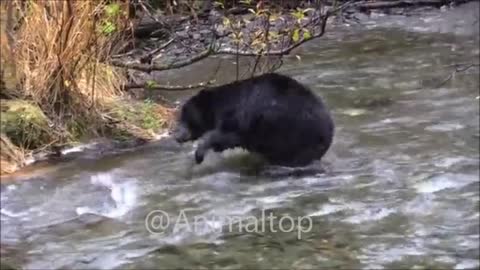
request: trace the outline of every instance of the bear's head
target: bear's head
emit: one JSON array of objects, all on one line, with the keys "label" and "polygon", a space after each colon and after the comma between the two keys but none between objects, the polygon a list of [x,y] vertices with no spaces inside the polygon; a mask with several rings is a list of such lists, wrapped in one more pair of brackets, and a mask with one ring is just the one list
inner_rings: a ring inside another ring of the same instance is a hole
[{"label": "bear's head", "polygon": [[211,104],[211,92],[203,90],[196,95],[189,99],[181,108],[178,115],[177,122],[171,133],[175,140],[180,143],[196,140],[201,137],[204,133],[213,128],[213,114]]}]

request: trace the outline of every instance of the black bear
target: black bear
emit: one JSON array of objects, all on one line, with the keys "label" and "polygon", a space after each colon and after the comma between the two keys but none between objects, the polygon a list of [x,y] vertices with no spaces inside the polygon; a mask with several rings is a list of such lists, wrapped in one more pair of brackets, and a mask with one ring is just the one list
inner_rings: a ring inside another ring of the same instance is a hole
[{"label": "black bear", "polygon": [[177,125],[171,133],[178,143],[196,140],[203,137],[195,152],[195,159],[197,164],[201,163],[209,149],[218,152],[231,148],[239,147],[264,157],[270,164],[291,167],[297,167],[309,165],[315,160],[320,160],[330,147],[334,133],[334,124],[330,115],[321,98],[312,93],[309,89],[292,78],[276,73],[268,73],[256,77],[202,90],[186,102],[181,108]]}]

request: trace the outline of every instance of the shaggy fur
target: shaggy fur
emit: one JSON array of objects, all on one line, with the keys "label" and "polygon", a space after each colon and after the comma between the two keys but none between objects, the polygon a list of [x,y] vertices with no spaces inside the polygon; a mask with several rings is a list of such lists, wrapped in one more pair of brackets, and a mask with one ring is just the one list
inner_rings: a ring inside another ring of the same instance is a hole
[{"label": "shaggy fur", "polygon": [[201,163],[208,150],[219,152],[231,148],[240,147],[263,156],[273,165],[278,165],[294,167],[307,165],[316,160],[320,160],[330,147],[334,133],[334,124],[330,115],[321,98],[312,93],[309,89],[290,77],[274,73],[270,73],[256,77],[208,89],[204,89],[187,101],[181,108],[178,124],[173,132],[174,138],[179,142],[183,142],[202,139],[195,153],[196,162]]}]

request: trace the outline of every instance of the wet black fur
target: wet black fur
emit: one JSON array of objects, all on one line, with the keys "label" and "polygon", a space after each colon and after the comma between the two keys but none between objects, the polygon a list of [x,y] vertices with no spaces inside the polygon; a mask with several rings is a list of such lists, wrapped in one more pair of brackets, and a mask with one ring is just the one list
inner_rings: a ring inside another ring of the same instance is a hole
[{"label": "wet black fur", "polygon": [[177,141],[181,142],[202,139],[195,153],[196,163],[201,163],[209,149],[219,152],[230,148],[239,147],[259,154],[268,160],[271,164],[295,167],[307,165],[314,161],[322,158],[331,145],[334,133],[334,124],[330,115],[321,98],[312,93],[309,89],[295,80],[287,76],[274,73],[270,73],[249,79],[243,80],[201,91],[186,102],[181,109],[177,126],[173,133]]}]

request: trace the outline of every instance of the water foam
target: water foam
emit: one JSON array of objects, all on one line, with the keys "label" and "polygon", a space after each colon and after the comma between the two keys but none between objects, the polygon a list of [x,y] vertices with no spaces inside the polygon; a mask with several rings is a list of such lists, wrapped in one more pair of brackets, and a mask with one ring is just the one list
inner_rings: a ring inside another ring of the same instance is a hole
[{"label": "water foam", "polygon": [[16,213],[11,211],[4,208],[0,208],[0,214],[11,218],[21,217],[26,215],[28,214],[27,211],[23,211]]},{"label": "water foam", "polygon": [[120,183],[114,181],[112,173],[103,173],[91,177],[91,183],[94,185],[108,188],[110,191],[110,196],[114,203],[114,207],[105,207],[99,210],[89,207],[77,207],[75,212],[79,215],[90,213],[105,216],[111,218],[116,218],[120,217],[124,215],[134,208],[137,202],[137,188],[134,181],[128,181]]}]

